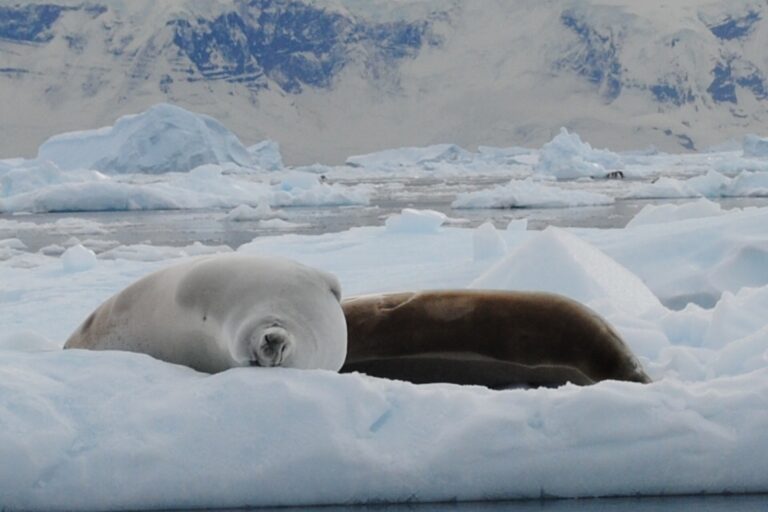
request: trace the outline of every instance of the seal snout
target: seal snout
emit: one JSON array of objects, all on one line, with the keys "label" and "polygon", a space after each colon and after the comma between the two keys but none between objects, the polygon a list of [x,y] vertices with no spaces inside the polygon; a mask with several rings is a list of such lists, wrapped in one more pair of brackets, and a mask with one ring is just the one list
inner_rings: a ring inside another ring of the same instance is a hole
[{"label": "seal snout", "polygon": [[251,361],[251,366],[261,366],[266,367],[275,366],[279,366],[284,363],[289,353],[292,344],[290,334],[283,328],[276,325],[265,330],[260,336],[253,340],[252,345],[253,358]]}]

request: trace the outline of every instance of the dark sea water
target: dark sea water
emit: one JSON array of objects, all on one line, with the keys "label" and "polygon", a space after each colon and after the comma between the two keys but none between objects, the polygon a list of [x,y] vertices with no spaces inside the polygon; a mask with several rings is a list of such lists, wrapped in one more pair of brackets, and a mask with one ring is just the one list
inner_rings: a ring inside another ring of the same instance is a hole
[{"label": "dark sea water", "polygon": [[369,506],[281,508],[241,509],[276,512],[759,512],[768,511],[768,495],[748,495],[746,496],[703,496],[581,499],[452,503],[392,505]]}]

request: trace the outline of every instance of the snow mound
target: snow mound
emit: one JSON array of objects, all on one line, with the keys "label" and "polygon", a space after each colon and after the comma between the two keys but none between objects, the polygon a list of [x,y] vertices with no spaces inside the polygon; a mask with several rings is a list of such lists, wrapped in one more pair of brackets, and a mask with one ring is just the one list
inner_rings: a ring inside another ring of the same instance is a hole
[{"label": "snow mound", "polygon": [[768,138],[762,138],[753,134],[749,134],[744,137],[742,147],[744,157],[768,157]]},{"label": "snow mound", "polygon": [[408,233],[419,234],[436,233],[447,218],[446,214],[432,210],[420,210],[405,208],[398,214],[390,216],[385,222],[386,230],[391,233]]},{"label": "snow mound", "polygon": [[558,187],[545,185],[535,182],[531,178],[521,181],[513,180],[507,184],[484,190],[458,194],[452,205],[455,208],[463,209],[484,208],[562,208],[584,206],[608,205],[613,203],[614,199],[606,195],[582,190],[568,190]]},{"label": "snow mound", "polygon": [[659,178],[655,183],[641,185],[630,191],[624,196],[625,198],[648,199],[669,199],[707,197],[711,198],[726,197],[768,197],[768,173],[743,171],[734,178],[729,178],[714,170],[710,170],[705,175],[697,176],[684,180],[666,177]]},{"label": "snow mound", "polygon": [[618,170],[624,167],[621,158],[618,154],[605,150],[594,149],[590,144],[582,141],[577,133],[569,133],[567,129],[563,127],[559,134],[541,148],[539,161],[534,168],[535,171],[543,174],[553,176],[558,179],[574,179],[584,177],[603,178],[612,170]]},{"label": "snow mound", "polygon": [[93,130],[64,133],[50,138],[39,147],[38,159],[53,161],[62,170],[93,169],[108,173],[131,173],[138,172],[152,174],[171,172],[184,172],[207,163],[222,164],[231,162],[241,166],[251,166],[254,158],[234,134],[212,117],[194,113],[173,105],[161,103],[141,113],[120,117],[113,126]]},{"label": "snow mound", "polygon": [[97,259],[95,254],[92,250],[85,248],[82,244],[77,244],[67,249],[61,256],[62,267],[67,272],[79,272],[91,269],[97,264]]},{"label": "snow mound", "polygon": [[736,292],[740,288],[746,286],[763,286],[768,280],[765,254],[768,249],[765,245],[765,226],[768,221],[768,208],[748,208],[743,210],[728,210],[724,214],[661,224],[637,225],[631,229],[632,236],[621,237],[600,245],[604,251],[638,275],[668,307],[678,309],[691,302],[707,307],[713,307],[724,291]]},{"label": "snow mound", "polygon": [[480,289],[531,290],[558,293],[599,308],[605,304],[633,314],[659,310],[661,306],[657,298],[638,277],[597,248],[565,230],[551,226],[517,247],[504,258],[471,283],[468,287]]},{"label": "snow mound", "polygon": [[353,156],[346,159],[346,166],[359,167],[371,170],[395,170],[406,167],[427,167],[431,164],[442,163],[470,163],[474,158],[473,154],[454,144],[439,144],[425,147],[406,147],[394,149],[389,149],[369,154]]},{"label": "snow mound", "polygon": [[[240,368],[209,376],[132,353],[69,350],[38,354],[0,352],[0,395],[12,399],[0,402],[0,451],[9,464],[0,465],[0,490],[5,508],[25,510],[155,510],[273,506],[504,499],[698,493],[702,489],[735,492],[764,491],[768,460],[756,455],[768,450],[765,431],[768,426],[768,370],[761,369],[746,375],[687,384],[671,379],[648,385],[610,381],[591,386],[496,392],[482,388],[445,385],[416,386],[400,382],[308,370]],[[589,451],[589,471],[584,471],[585,449]]]},{"label": "snow mound", "polygon": [[653,205],[651,204],[647,205],[628,222],[627,228],[651,224],[660,224],[670,222],[723,215],[725,212],[719,204],[704,198],[696,201],[679,205],[671,204]]},{"label": "snow mound", "polygon": [[251,165],[270,171],[279,170],[283,168],[283,162],[278,143],[275,141],[267,139],[256,144],[248,147],[247,150],[251,158]]},{"label": "snow mound", "polygon": [[474,261],[490,260],[500,258],[506,253],[507,249],[506,243],[497,230],[491,221],[486,221],[473,231],[473,253]]}]

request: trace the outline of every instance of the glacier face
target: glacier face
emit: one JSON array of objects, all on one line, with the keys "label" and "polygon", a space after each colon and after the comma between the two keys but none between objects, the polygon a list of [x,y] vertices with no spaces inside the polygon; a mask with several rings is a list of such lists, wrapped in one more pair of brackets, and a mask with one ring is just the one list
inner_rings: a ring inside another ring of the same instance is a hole
[{"label": "glacier face", "polygon": [[768,42],[767,4],[758,0],[738,2],[682,0],[666,6],[623,0],[609,2],[560,0],[507,2],[503,0],[369,0],[251,0],[198,2],[194,0],[96,0],[86,3],[70,0],[22,3],[0,0],[0,100],[4,119],[0,128],[0,156],[32,155],[41,142],[57,132],[110,125],[121,115],[139,112],[164,101],[219,118],[248,144],[268,137],[279,142],[288,163],[341,162],[347,156],[396,146],[456,143],[471,149],[477,145],[541,145],[566,125],[594,145],[623,149],[655,145],[665,150],[698,149],[750,132],[760,132],[768,119],[768,63],[763,50]]}]

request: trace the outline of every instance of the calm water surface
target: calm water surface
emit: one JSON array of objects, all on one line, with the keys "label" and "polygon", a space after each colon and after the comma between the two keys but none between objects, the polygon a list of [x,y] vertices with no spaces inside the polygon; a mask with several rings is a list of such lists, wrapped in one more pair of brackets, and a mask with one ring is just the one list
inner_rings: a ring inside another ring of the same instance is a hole
[{"label": "calm water surface", "polygon": [[765,512],[768,508],[768,495],[751,495],[747,496],[722,496],[619,498],[550,500],[537,501],[485,502],[435,504],[419,504],[380,506],[338,507],[284,508],[250,509],[252,510],[276,512],[674,512]]},{"label": "calm water surface", "polygon": [[[496,209],[458,210],[451,208],[451,203],[455,198],[457,191],[470,191],[489,187],[508,180],[496,177],[445,180],[426,178],[371,181],[376,190],[368,207],[293,207],[280,209],[280,218],[302,226],[289,230],[280,230],[260,227],[258,221],[227,222],[222,219],[227,210],[211,210],[53,213],[29,215],[0,215],[0,218],[32,223],[37,225],[54,222],[63,218],[77,217],[103,223],[109,232],[96,234],[75,234],[82,240],[113,241],[114,245],[148,243],[155,245],[184,246],[196,241],[209,245],[226,245],[235,248],[257,237],[284,233],[313,234],[343,231],[355,226],[382,225],[386,217],[408,207],[441,211],[454,219],[461,219],[460,226],[474,227],[489,219],[499,228],[504,228],[510,220],[528,218],[528,229],[542,229],[549,225],[574,227],[622,228],[640,210],[649,203],[687,202],[691,199],[677,201],[637,200],[617,200],[614,205],[595,207],[532,209]],[[22,229],[14,233],[0,232],[0,238],[15,236],[21,239],[32,252],[51,244],[64,244],[73,234],[45,229]],[[726,208],[768,205],[768,198],[733,198],[718,201]]]}]

